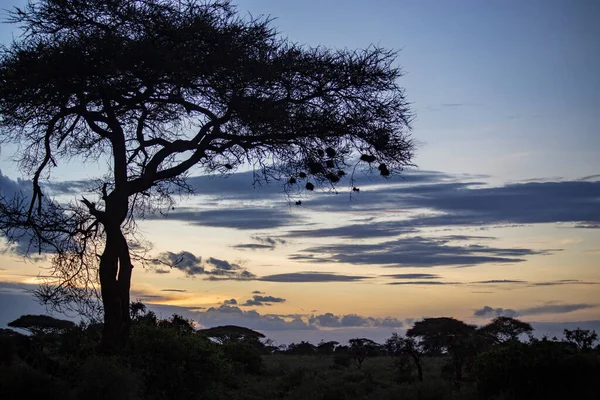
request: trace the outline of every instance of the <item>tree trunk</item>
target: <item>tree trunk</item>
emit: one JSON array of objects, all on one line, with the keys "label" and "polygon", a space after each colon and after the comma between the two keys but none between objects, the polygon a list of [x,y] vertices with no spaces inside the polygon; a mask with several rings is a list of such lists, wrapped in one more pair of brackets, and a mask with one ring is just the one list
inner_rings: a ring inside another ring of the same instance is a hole
[{"label": "tree trunk", "polygon": [[410,354],[412,357],[417,369],[418,374],[418,378],[421,383],[423,380],[423,372],[422,367],[419,356],[413,351],[411,351]]},{"label": "tree trunk", "polygon": [[105,224],[106,232],[106,245],[100,260],[99,274],[100,276],[101,292],[104,310],[104,324],[102,342],[101,346],[103,351],[110,353],[117,353],[125,346],[130,326],[130,315],[129,311],[130,299],[130,285],[132,268],[129,251],[126,240],[120,228],[120,224]]}]

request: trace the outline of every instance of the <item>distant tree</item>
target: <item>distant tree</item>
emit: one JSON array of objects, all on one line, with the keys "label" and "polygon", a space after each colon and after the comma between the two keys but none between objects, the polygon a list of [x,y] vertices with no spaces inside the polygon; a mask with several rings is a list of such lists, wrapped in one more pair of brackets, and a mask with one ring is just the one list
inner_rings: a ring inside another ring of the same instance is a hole
[{"label": "distant tree", "polygon": [[197,332],[222,344],[235,343],[256,343],[261,344],[260,339],[266,337],[261,333],[248,328],[232,325],[226,325],[211,328],[198,330]]},{"label": "distant tree", "polygon": [[326,342],[322,340],[317,346],[317,353],[320,355],[333,355],[336,346],[340,343],[336,341],[328,341]]},{"label": "distant tree", "polygon": [[293,355],[314,355],[316,352],[316,347],[309,342],[305,341],[301,341],[300,343],[290,343],[287,347],[286,354]]},{"label": "distant tree", "polygon": [[405,355],[409,355],[412,359],[416,367],[419,381],[423,381],[423,372],[421,360],[422,349],[421,348],[421,344],[416,341],[413,337],[408,337],[404,338],[399,336],[397,333],[393,333],[391,337],[386,340],[384,347],[389,355],[396,356]]},{"label": "distant tree", "polygon": [[38,334],[59,333],[62,331],[73,328],[77,325],[71,321],[58,319],[47,315],[24,315],[13,321],[8,323],[8,326],[14,328],[18,328],[26,330],[34,334]]},{"label": "distant tree", "polygon": [[147,309],[146,305],[139,301],[135,301],[130,303],[130,316],[131,320],[135,320],[140,317],[147,313]]},{"label": "distant tree", "polygon": [[194,325],[193,321],[182,316],[177,314],[174,314],[168,319],[158,321],[158,327],[167,327],[173,329],[178,332],[186,334],[187,333],[191,333],[195,331]]},{"label": "distant tree", "polygon": [[[398,80],[402,72],[394,65],[396,52],[372,46],[364,50],[336,50],[301,47],[279,36],[268,19],[241,18],[228,0],[204,1],[188,0],[39,0],[10,12],[9,21],[20,25],[24,33],[9,46],[0,48],[0,144],[17,144],[22,151],[16,155],[21,169],[32,179],[32,193],[0,201],[0,229],[11,241],[26,240],[30,250],[50,252],[55,276],[61,283],[39,291],[40,299],[57,308],[95,296],[99,284],[104,316],[104,348],[116,351],[124,346],[130,327],[130,287],[133,265],[148,260],[136,235],[136,220],[148,213],[171,210],[174,194],[194,190],[184,182],[190,171],[228,173],[246,162],[254,167],[258,179],[280,179],[288,190],[313,190],[319,185],[334,187],[358,161],[387,177],[411,164],[414,146],[407,133],[412,115]],[[71,160],[92,160],[108,165],[107,172],[88,188],[91,194],[68,204],[52,200],[41,187],[53,167]]]},{"label": "distant tree", "polygon": [[594,347],[594,343],[598,340],[598,336],[595,330],[586,330],[578,328],[574,330],[564,329],[564,340],[569,343],[575,345],[579,351],[591,351]]},{"label": "distant tree", "polygon": [[438,354],[441,352],[447,352],[451,357],[451,364],[454,374],[454,380],[457,386],[463,377],[463,370],[466,363],[474,358],[476,354],[476,326],[467,324],[454,318],[446,317],[439,317],[437,318],[426,318],[415,323],[414,326],[407,331],[406,336],[414,338],[418,338],[425,351],[430,354]]},{"label": "distant tree", "polygon": [[533,332],[533,327],[528,323],[519,320],[515,318],[500,316],[495,318],[488,324],[480,328],[479,332],[484,335],[489,335],[497,345],[509,341],[517,340],[520,336],[525,334],[528,335]]},{"label": "distant tree", "polygon": [[377,343],[369,339],[365,338],[355,338],[349,340],[349,352],[352,356],[358,369],[360,370],[364,361],[369,357],[376,356],[380,347]]}]

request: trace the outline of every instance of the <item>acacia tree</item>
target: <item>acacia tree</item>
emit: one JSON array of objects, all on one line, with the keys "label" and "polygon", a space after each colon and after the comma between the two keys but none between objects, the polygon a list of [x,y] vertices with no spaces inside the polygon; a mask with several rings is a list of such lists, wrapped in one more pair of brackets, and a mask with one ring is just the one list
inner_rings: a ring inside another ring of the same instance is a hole
[{"label": "acacia tree", "polygon": [[449,317],[437,317],[433,318],[428,318],[415,322],[414,326],[406,331],[407,338],[417,338],[426,353],[433,355],[438,354],[444,351],[450,355],[454,374],[455,383],[459,384],[463,377],[463,368],[468,362],[474,358],[477,349],[476,342],[476,326],[468,324],[462,321]]},{"label": "acacia tree", "polygon": [[[42,0],[13,10],[8,20],[21,26],[23,34],[9,46],[0,49],[0,142],[20,145],[19,167],[32,178],[32,195],[2,200],[0,211],[0,228],[10,240],[29,238],[30,249],[49,252],[59,284],[43,294],[48,301],[91,297],[98,280],[104,314],[104,344],[117,350],[124,344],[130,324],[129,293],[134,257],[135,221],[146,213],[167,210],[173,205],[172,194],[192,189],[184,183],[188,173],[229,173],[245,163],[253,167],[258,177],[283,179],[287,188],[315,189],[319,185],[335,186],[355,162],[362,162],[386,177],[410,164],[414,149],[408,133],[411,115],[401,87],[396,83],[402,72],[395,64],[396,52],[376,47],[353,51],[302,47],[280,37],[267,18],[241,18],[229,1],[201,2],[194,0]],[[78,202],[59,202],[44,196],[44,182],[57,164],[84,159],[106,163],[107,170]]]},{"label": "acacia tree", "polygon": [[489,336],[494,342],[494,344],[501,344],[510,341],[516,341],[522,334],[531,334],[533,331],[533,327],[528,323],[512,317],[499,316],[495,318],[488,324],[479,329],[479,333],[485,336]]},{"label": "acacia tree", "polygon": [[416,367],[419,381],[423,381],[423,372],[421,360],[422,351],[421,347],[421,343],[417,342],[413,337],[400,337],[397,333],[393,333],[391,337],[386,340],[384,346],[388,354],[393,356],[408,355],[411,357]]}]

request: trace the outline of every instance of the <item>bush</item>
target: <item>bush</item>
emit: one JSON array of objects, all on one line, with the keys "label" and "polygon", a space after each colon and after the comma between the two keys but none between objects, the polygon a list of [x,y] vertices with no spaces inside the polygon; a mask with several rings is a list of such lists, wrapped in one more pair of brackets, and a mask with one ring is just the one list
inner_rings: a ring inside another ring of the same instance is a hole
[{"label": "bush", "polygon": [[600,374],[600,357],[590,353],[579,353],[566,343],[546,341],[542,341],[531,344],[513,343],[504,347],[495,349],[480,355],[477,360],[478,388],[481,395],[485,398],[501,395],[516,399],[540,398],[549,399],[576,398],[581,399],[595,399],[600,398],[600,392],[597,386],[590,385]]},{"label": "bush", "polygon": [[340,354],[335,354],[334,359],[334,365],[337,367],[346,368],[350,366],[352,362],[352,357],[350,354],[344,353],[338,353]]},{"label": "bush", "polygon": [[409,357],[405,355],[401,355],[394,358],[394,363],[395,381],[400,384],[405,383],[411,383],[415,380],[414,373],[414,369],[413,364]]},{"label": "bush", "polygon": [[146,325],[133,326],[126,353],[132,369],[140,372],[143,378],[144,392],[144,399],[188,399],[197,397],[219,385],[230,372],[230,367],[217,345],[204,337],[193,333],[185,333],[175,329]]},{"label": "bush", "polygon": [[93,357],[84,362],[79,374],[79,384],[76,392],[79,399],[116,400],[128,400],[141,399],[142,389],[141,377],[131,371],[116,357]]},{"label": "bush", "polygon": [[244,372],[250,374],[260,374],[263,368],[263,360],[259,349],[250,344],[244,343],[228,343],[221,346],[226,358],[234,363],[234,367],[240,372]]},{"label": "bush", "polygon": [[24,365],[16,365],[9,367],[0,367],[0,393],[4,399],[33,399],[58,400],[73,399],[69,386],[65,383],[47,374]]},{"label": "bush", "polygon": [[17,349],[16,347],[15,340],[12,335],[0,333],[0,366],[7,366],[11,365],[17,353]]}]

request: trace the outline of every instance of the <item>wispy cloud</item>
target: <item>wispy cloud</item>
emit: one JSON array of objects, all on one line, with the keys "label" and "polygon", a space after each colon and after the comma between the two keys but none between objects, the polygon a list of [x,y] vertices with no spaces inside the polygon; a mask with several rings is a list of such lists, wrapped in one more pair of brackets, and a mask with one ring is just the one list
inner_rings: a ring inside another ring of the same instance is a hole
[{"label": "wispy cloud", "polygon": [[490,318],[488,317],[505,316],[511,317],[520,316],[532,316],[550,314],[564,314],[586,309],[596,308],[598,304],[578,303],[571,304],[565,303],[550,302],[542,305],[524,308],[516,310],[514,309],[496,308],[489,306],[485,306],[480,309],[475,310],[473,315],[477,317]]},{"label": "wispy cloud", "polygon": [[470,266],[493,263],[517,263],[525,261],[526,256],[550,254],[550,250],[537,250],[518,248],[504,248],[492,247],[479,244],[461,245],[451,244],[453,237],[445,237],[429,238],[423,237],[405,237],[381,243],[369,244],[351,243],[319,246],[308,248],[290,256],[294,260],[310,262],[333,262],[366,265],[378,265],[388,267],[424,267],[447,266]]},{"label": "wispy cloud", "polygon": [[330,273],[320,272],[308,271],[304,272],[286,273],[269,275],[259,278],[260,281],[276,282],[299,283],[312,282],[348,282],[359,281],[372,278],[367,276],[347,275]]}]

